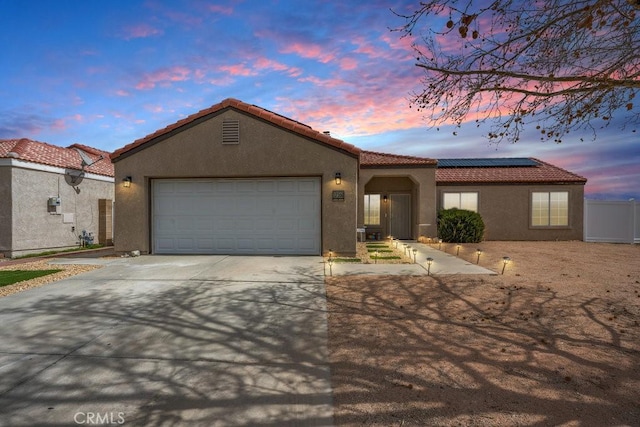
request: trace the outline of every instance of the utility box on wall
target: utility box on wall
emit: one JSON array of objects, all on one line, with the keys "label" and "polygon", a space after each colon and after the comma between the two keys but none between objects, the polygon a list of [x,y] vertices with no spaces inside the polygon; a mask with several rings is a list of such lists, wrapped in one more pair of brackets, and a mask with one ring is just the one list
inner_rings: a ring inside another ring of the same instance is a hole
[{"label": "utility box on wall", "polygon": [[61,201],[60,197],[56,196],[52,196],[47,199],[47,212],[50,214],[54,215],[58,215],[62,212],[60,212],[61,206]]}]

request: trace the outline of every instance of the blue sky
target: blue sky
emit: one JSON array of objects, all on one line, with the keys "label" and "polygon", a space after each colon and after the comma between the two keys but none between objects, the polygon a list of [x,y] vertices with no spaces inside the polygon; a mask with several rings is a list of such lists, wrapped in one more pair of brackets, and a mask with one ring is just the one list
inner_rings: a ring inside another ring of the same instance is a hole
[{"label": "blue sky", "polygon": [[640,152],[637,134],[613,125],[599,132],[594,142],[591,135],[568,135],[562,144],[540,141],[536,132],[525,133],[518,144],[491,145],[483,136],[489,129],[469,122],[460,129],[432,128],[409,104],[410,93],[419,88],[421,72],[414,64],[410,41],[389,30],[403,22],[390,11],[411,12],[418,2],[373,0],[365,1],[211,1],[199,0],[165,1],[112,0],[108,1],[48,0],[33,1],[3,0],[0,4],[0,43],[3,47],[0,71],[0,139],[24,137],[63,146],[80,143],[111,151],[230,96],[281,113],[364,149],[428,157],[538,157],[589,178],[586,191],[589,198],[640,199]]}]

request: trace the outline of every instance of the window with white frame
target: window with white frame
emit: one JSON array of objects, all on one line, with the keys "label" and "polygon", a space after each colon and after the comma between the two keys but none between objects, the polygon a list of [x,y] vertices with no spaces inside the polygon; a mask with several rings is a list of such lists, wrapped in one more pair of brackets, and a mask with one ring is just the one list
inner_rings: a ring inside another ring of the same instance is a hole
[{"label": "window with white frame", "polygon": [[364,223],[367,225],[380,225],[380,194],[365,194],[364,197]]},{"label": "window with white frame", "polygon": [[532,192],[531,215],[531,223],[534,227],[538,226],[542,227],[547,226],[568,226],[569,222],[568,215],[568,192]]},{"label": "window with white frame", "polygon": [[478,192],[443,192],[443,209],[449,209],[454,208],[468,210],[476,212],[478,211]]}]

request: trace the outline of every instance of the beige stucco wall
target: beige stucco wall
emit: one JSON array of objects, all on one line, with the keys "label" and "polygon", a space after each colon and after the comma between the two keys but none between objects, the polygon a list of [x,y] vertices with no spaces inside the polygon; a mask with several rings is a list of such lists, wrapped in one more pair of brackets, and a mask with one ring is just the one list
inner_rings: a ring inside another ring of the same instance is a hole
[{"label": "beige stucco wall", "polygon": [[[54,249],[73,247],[78,245],[78,236],[83,229],[94,234],[96,244],[98,235],[98,199],[113,199],[114,191],[114,183],[85,178],[78,187],[79,193],[65,182],[64,173],[59,173],[28,169],[17,167],[11,167],[12,171],[12,210],[11,215],[13,227],[11,246],[9,256],[14,256]],[[62,204],[56,209],[48,207],[48,198],[59,195]],[[72,213],[74,217],[72,223],[63,223],[63,213]]]},{"label": "beige stucco wall", "polygon": [[[485,224],[484,240],[583,240],[583,220],[584,186],[580,184],[566,185],[511,185],[490,185],[446,186],[442,185],[437,186],[438,198],[438,209],[441,209],[443,197],[442,193],[447,191],[456,192],[478,192],[478,210],[482,217]],[[569,227],[531,227],[531,194],[535,191],[569,191]]]},{"label": "beige stucco wall", "polygon": [[11,212],[12,208],[11,189],[11,167],[7,166],[0,166],[0,257],[10,250],[12,235],[12,227]]},{"label": "beige stucco wall", "polygon": [[[365,192],[387,195],[391,193],[403,193],[412,195],[411,205],[412,209],[412,238],[416,240],[419,236],[436,237],[436,203],[435,166],[422,168],[362,168],[360,172],[359,184],[358,213],[358,227],[364,227],[364,197]],[[387,214],[388,207],[383,204],[382,213]],[[386,225],[383,229],[384,236],[389,232]]]},{"label": "beige stucco wall", "polygon": [[[139,250],[143,253],[149,253],[151,240],[151,180],[155,178],[230,178],[320,176],[322,183],[322,250],[324,254],[330,249],[339,254],[347,256],[355,254],[357,158],[351,156],[233,109],[229,109],[172,135],[131,155],[121,157],[115,163],[116,185],[115,228],[115,248],[118,253]],[[221,145],[222,122],[225,118],[238,119],[240,123],[240,145]],[[332,201],[332,190],[345,190],[345,202]],[[121,181],[127,176],[132,176],[131,188],[124,188]],[[337,171],[342,175],[342,185],[336,185],[334,178]]]}]

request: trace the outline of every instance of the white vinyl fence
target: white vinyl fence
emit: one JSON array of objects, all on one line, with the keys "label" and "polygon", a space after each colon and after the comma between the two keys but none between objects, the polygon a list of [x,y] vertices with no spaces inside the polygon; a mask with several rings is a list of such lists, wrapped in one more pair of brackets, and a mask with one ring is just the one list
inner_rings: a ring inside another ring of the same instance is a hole
[{"label": "white vinyl fence", "polygon": [[640,203],[633,200],[627,201],[611,201],[591,200],[585,199],[584,210],[584,240],[588,242],[636,243],[640,243]]}]

